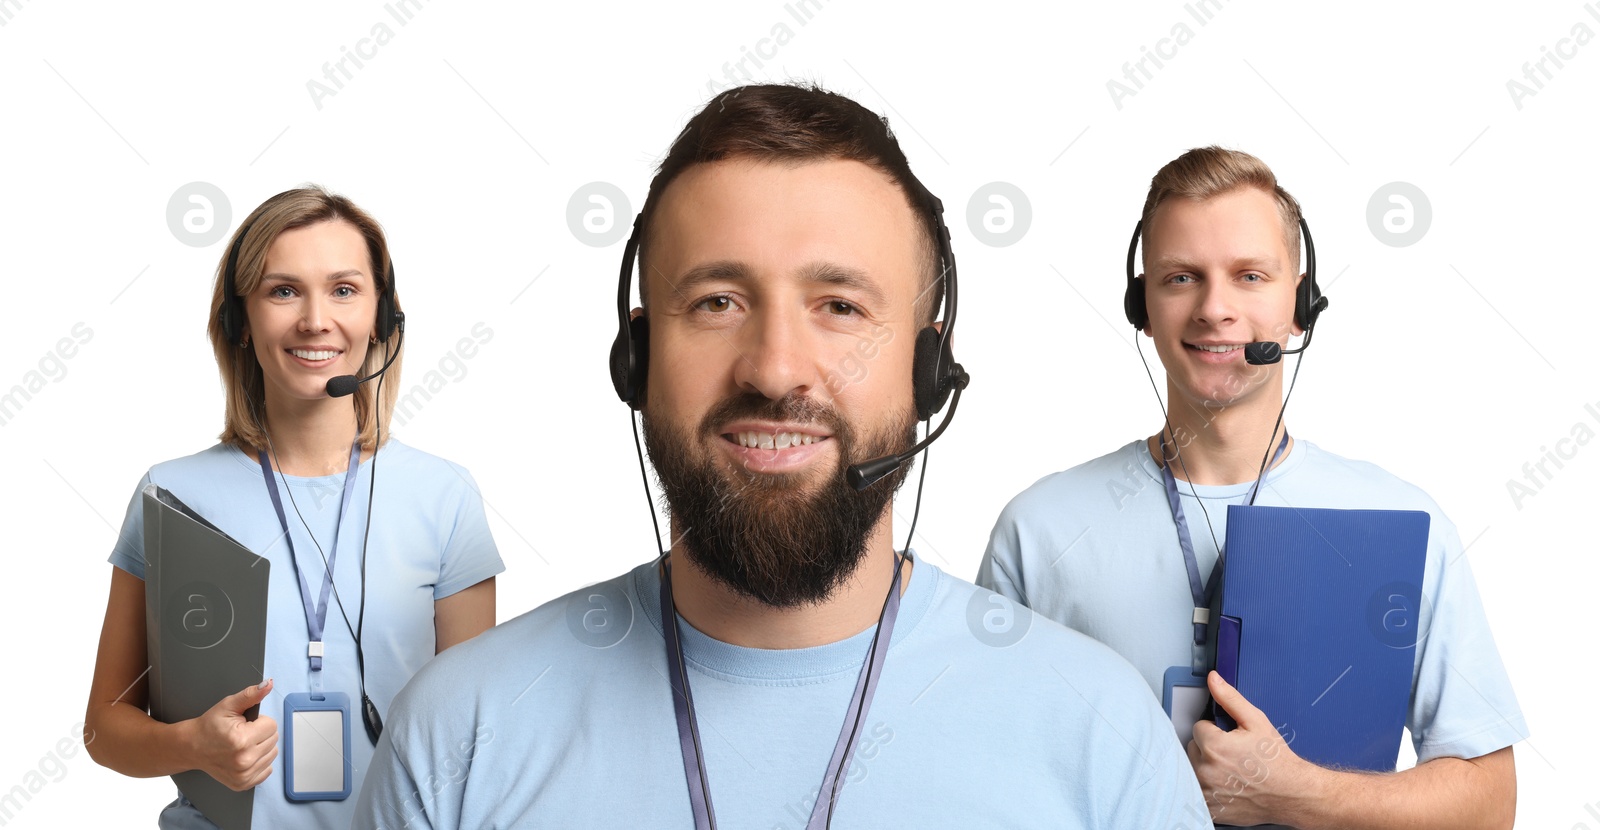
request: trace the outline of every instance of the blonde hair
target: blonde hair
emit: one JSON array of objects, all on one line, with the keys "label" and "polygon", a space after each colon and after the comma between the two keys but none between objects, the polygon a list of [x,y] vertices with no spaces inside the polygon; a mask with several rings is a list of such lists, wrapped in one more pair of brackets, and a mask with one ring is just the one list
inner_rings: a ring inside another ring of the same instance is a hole
[{"label": "blonde hair", "polygon": [[1141,217],[1143,224],[1141,243],[1147,245],[1152,215],[1160,204],[1171,199],[1180,198],[1202,201],[1242,187],[1254,187],[1274,197],[1283,226],[1285,243],[1294,273],[1299,273],[1300,255],[1299,228],[1301,209],[1297,200],[1278,184],[1272,170],[1257,157],[1244,152],[1210,146],[1189,150],[1160,169],[1152,179]]},{"label": "blonde hair", "polygon": [[[353,225],[366,241],[375,289],[381,294],[391,277],[389,253],[382,226],[348,199],[314,185],[283,192],[263,202],[240,224],[217,267],[208,328],[226,397],[223,429],[220,440],[250,451],[265,449],[265,388],[262,368],[253,350],[229,341],[220,320],[225,298],[229,253],[235,244],[240,245],[232,288],[240,302],[260,288],[268,250],[282,232],[323,222],[341,220]],[[362,384],[353,396],[360,439],[363,449],[376,450],[379,422],[386,437],[400,386],[401,358],[397,356],[386,374],[380,402],[375,383]],[[361,369],[362,376],[370,375],[383,363],[385,349],[369,348]],[[401,310],[396,296],[395,310]]]}]

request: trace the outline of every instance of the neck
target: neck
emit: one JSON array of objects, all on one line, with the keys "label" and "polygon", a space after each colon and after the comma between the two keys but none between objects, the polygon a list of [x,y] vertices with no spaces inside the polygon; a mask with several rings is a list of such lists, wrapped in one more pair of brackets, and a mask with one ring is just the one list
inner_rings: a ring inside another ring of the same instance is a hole
[{"label": "neck", "polygon": [[[888,507],[873,530],[865,553],[852,575],[821,603],[793,608],[774,608],[736,592],[706,574],[684,555],[681,541],[672,548],[672,587],[676,609],[690,625],[708,636],[736,646],[769,649],[791,649],[818,646],[847,639],[876,624],[893,577],[896,556],[892,542],[892,512]],[[902,567],[902,594],[910,582],[912,562],[908,559]],[[672,531],[676,539],[681,535],[674,521]]]},{"label": "neck", "polygon": [[269,458],[279,472],[289,475],[315,477],[343,472],[347,468],[351,443],[356,433],[356,418],[353,403],[349,400],[326,398],[319,400],[286,400],[269,392],[266,399],[267,429],[270,433],[271,447]]},{"label": "neck", "polygon": [[[1176,478],[1200,485],[1232,485],[1255,481],[1260,473],[1264,453],[1270,456],[1287,430],[1286,423],[1274,429],[1282,406],[1280,373],[1249,399],[1219,407],[1201,405],[1188,400],[1169,384],[1168,400],[1172,402],[1168,415],[1172,430],[1165,434],[1172,472]],[[1158,432],[1147,440],[1149,451],[1159,465],[1163,461]]]}]

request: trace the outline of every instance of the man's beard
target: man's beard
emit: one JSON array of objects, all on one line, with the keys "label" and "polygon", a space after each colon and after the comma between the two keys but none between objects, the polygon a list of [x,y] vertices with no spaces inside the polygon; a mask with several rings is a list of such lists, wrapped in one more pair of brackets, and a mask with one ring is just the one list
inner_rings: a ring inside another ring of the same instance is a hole
[{"label": "man's beard", "polygon": [[[859,437],[833,408],[794,393],[779,401],[752,394],[729,398],[710,410],[693,436],[647,415],[643,418],[646,446],[688,560],[719,583],[769,606],[786,609],[824,601],[852,575],[866,552],[868,541],[884,510],[910,471],[906,464],[862,492],[847,484],[844,470],[853,464],[903,451],[915,443],[915,415],[908,410],[901,422]],[[826,426],[836,444],[839,465],[805,490],[801,486],[816,473],[770,474],[728,469],[702,446],[721,439],[718,426],[742,418]]]}]

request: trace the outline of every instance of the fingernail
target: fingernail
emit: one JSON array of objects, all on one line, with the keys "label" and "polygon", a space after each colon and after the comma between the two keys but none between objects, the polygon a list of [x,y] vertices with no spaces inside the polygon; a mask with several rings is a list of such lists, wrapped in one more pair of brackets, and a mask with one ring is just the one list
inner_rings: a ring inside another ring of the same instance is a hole
[{"label": "fingernail", "polygon": [[259,689],[265,689],[273,681],[270,677],[263,680],[258,686]]}]

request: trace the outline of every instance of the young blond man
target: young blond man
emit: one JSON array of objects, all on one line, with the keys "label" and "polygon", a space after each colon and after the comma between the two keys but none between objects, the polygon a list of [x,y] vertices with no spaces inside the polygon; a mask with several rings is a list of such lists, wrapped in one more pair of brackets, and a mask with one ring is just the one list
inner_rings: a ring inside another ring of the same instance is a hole
[{"label": "young blond man", "polygon": [[[1151,341],[1166,372],[1168,417],[1159,431],[1099,458],[1042,479],[1014,499],[998,519],[977,582],[1106,643],[1136,666],[1159,699],[1170,668],[1196,669],[1216,702],[1240,724],[1227,732],[1206,720],[1174,719],[1180,735],[1193,729],[1186,749],[1216,822],[1231,825],[1281,824],[1301,828],[1510,828],[1515,811],[1515,772],[1511,746],[1527,734],[1454,527],[1425,492],[1368,463],[1342,458],[1290,435],[1282,422],[1284,364],[1249,365],[1244,346],[1304,334],[1324,305],[1299,265],[1300,208],[1263,162],[1245,153],[1210,147],[1189,151],[1161,169],[1152,181],[1142,215],[1143,273],[1129,284],[1128,317]],[[1264,465],[1268,468],[1253,502],[1260,505],[1421,510],[1431,515],[1423,588],[1424,603],[1407,720],[1419,761],[1415,768],[1381,775],[1327,769],[1303,760],[1260,710],[1204,666],[1203,648],[1196,641],[1196,608],[1226,538],[1227,505],[1248,501]],[[1192,543],[1193,569],[1181,550],[1180,535]],[[1168,482],[1182,508],[1172,509]]]}]

